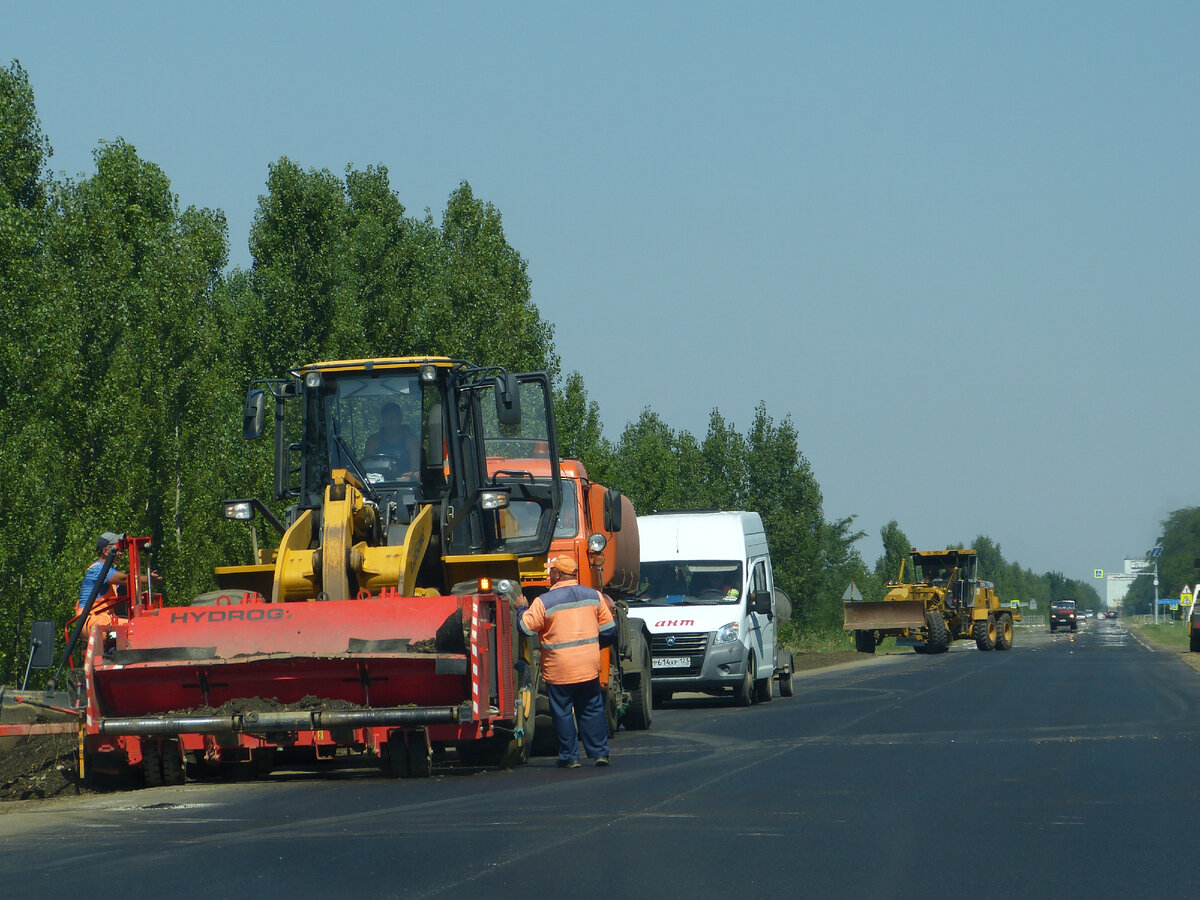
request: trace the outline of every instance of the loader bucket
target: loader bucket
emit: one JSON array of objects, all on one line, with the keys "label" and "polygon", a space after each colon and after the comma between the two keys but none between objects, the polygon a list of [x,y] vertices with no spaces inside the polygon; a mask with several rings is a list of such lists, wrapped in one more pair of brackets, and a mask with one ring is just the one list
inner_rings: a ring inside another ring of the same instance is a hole
[{"label": "loader bucket", "polygon": [[863,630],[898,631],[906,629],[920,628],[925,626],[925,603],[919,600],[903,600],[901,601],[854,601],[844,603],[844,630]]}]

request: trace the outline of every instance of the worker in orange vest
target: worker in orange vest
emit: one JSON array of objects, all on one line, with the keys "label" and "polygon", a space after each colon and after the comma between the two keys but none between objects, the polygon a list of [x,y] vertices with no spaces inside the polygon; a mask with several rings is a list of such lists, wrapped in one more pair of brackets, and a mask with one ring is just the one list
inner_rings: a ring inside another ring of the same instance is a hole
[{"label": "worker in orange vest", "polygon": [[558,766],[562,768],[580,768],[578,746],[581,738],[588,757],[594,759],[596,766],[607,766],[609,762],[605,709],[599,681],[601,647],[611,645],[616,635],[616,624],[606,599],[598,591],[580,585],[577,580],[578,564],[571,556],[559,556],[549,563],[550,590],[538,597],[519,613],[518,625],[525,634],[540,637],[542,670],[558,744]]}]

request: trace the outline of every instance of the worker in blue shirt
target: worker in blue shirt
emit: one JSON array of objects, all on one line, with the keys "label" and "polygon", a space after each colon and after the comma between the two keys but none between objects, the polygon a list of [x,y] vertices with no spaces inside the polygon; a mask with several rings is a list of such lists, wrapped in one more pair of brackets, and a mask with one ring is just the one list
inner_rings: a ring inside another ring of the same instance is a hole
[{"label": "worker in blue shirt", "polygon": [[[121,536],[111,532],[104,532],[97,539],[96,546],[97,560],[89,566],[84,575],[80,590],[77,606],[77,610],[82,610],[96,583],[104,564],[109,546],[120,540]],[[109,585],[115,585],[119,588],[125,585],[128,580],[128,575],[116,569],[114,564],[107,573],[105,587],[97,595],[102,595]]]}]

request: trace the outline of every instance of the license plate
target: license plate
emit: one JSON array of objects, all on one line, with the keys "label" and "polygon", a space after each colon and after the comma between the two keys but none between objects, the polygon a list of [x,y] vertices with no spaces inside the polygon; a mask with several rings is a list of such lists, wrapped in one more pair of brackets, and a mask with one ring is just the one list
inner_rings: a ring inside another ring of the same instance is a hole
[{"label": "license plate", "polygon": [[652,661],[652,668],[688,668],[691,664],[691,657],[655,657]]}]

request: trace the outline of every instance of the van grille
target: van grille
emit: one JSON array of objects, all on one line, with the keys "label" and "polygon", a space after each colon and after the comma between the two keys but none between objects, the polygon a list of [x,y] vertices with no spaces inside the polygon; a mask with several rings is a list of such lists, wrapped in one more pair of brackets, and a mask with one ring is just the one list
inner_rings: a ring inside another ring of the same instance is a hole
[{"label": "van grille", "polygon": [[658,656],[703,655],[706,650],[708,635],[704,633],[690,633],[688,634],[658,634],[652,636],[652,654]]},{"label": "van grille", "polygon": [[[654,674],[661,677],[692,677],[699,676],[703,667],[708,635],[691,633],[692,634],[652,635],[652,657],[690,657],[690,665],[683,667],[653,667]],[[673,645],[668,643],[673,638]]]}]

